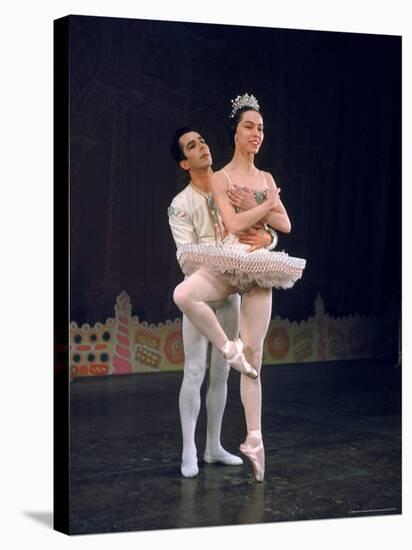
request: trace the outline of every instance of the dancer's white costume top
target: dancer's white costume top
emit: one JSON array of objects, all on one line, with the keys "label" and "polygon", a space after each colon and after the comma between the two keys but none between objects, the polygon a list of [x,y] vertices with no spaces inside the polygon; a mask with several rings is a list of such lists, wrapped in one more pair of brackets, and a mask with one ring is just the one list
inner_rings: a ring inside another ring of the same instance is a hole
[{"label": "dancer's white costume top", "polygon": [[217,210],[214,204],[211,193],[205,193],[190,183],[179,193],[174,198],[168,210],[169,218],[169,222],[176,245],[178,249],[182,246],[190,243],[195,244],[202,244],[217,245],[218,242],[225,245],[232,244],[236,244],[238,241],[236,236],[231,234],[224,235],[224,229],[220,217],[216,218]]},{"label": "dancer's white costume top", "polygon": [[231,234],[226,231],[211,194],[204,193],[190,184],[174,198],[169,209],[169,221],[177,247],[177,258],[183,272],[188,275],[202,266],[225,275],[233,285],[244,291],[254,284],[264,287],[289,288],[301,277],[306,263],[305,259],[290,257],[286,252],[272,252],[263,248],[249,253],[249,246],[240,243],[236,235]]}]

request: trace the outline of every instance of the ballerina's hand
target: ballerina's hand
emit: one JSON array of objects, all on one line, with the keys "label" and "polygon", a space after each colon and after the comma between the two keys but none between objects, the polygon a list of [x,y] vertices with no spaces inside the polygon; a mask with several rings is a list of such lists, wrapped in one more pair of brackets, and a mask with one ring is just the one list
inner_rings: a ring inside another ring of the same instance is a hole
[{"label": "ballerina's hand", "polygon": [[227,195],[230,203],[235,207],[239,208],[243,210],[248,210],[255,207],[257,205],[254,193],[253,193],[252,189],[246,186],[240,186],[237,184],[233,184],[228,188]]},{"label": "ballerina's hand", "polygon": [[266,200],[270,209],[273,209],[277,207],[279,203],[279,196],[281,189],[277,187],[273,187],[266,191]]},{"label": "ballerina's hand", "polygon": [[260,224],[256,224],[255,226],[243,232],[238,234],[239,241],[243,244],[246,244],[250,246],[248,252],[252,252],[260,248],[264,248],[268,246],[271,242],[271,238],[269,234],[264,230]]}]

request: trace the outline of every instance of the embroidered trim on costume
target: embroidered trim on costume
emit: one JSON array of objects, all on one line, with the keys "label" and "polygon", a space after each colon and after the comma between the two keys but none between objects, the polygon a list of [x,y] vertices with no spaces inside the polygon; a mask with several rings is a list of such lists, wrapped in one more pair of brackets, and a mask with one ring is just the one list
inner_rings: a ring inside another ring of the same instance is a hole
[{"label": "embroidered trim on costume", "polygon": [[171,217],[175,217],[180,219],[181,220],[190,221],[190,219],[187,213],[181,208],[176,207],[171,205],[168,209],[168,216]]}]

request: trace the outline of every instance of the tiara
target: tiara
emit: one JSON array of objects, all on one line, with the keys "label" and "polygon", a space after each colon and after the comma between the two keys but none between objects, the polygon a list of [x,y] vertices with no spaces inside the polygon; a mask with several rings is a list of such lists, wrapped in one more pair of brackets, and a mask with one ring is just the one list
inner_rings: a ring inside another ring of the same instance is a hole
[{"label": "tiara", "polygon": [[255,110],[259,111],[260,107],[258,102],[255,96],[251,94],[246,93],[242,96],[238,95],[235,100],[231,99],[232,106],[232,110],[228,118],[233,118],[238,110],[243,107],[249,107]]}]

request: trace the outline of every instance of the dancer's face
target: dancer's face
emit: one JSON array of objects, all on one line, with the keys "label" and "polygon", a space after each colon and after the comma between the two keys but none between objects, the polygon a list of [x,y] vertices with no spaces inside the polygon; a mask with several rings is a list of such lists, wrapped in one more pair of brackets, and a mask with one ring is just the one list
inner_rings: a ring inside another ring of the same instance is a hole
[{"label": "dancer's face", "polygon": [[180,162],[181,167],[185,170],[205,169],[211,167],[212,163],[212,157],[208,146],[203,137],[198,133],[194,131],[190,131],[180,137],[179,142],[182,152],[186,158]]},{"label": "dancer's face", "polygon": [[257,112],[252,110],[243,112],[237,127],[235,137],[236,143],[236,147],[242,151],[255,154],[258,152],[263,141],[264,136],[263,127],[263,121],[262,116]]}]

